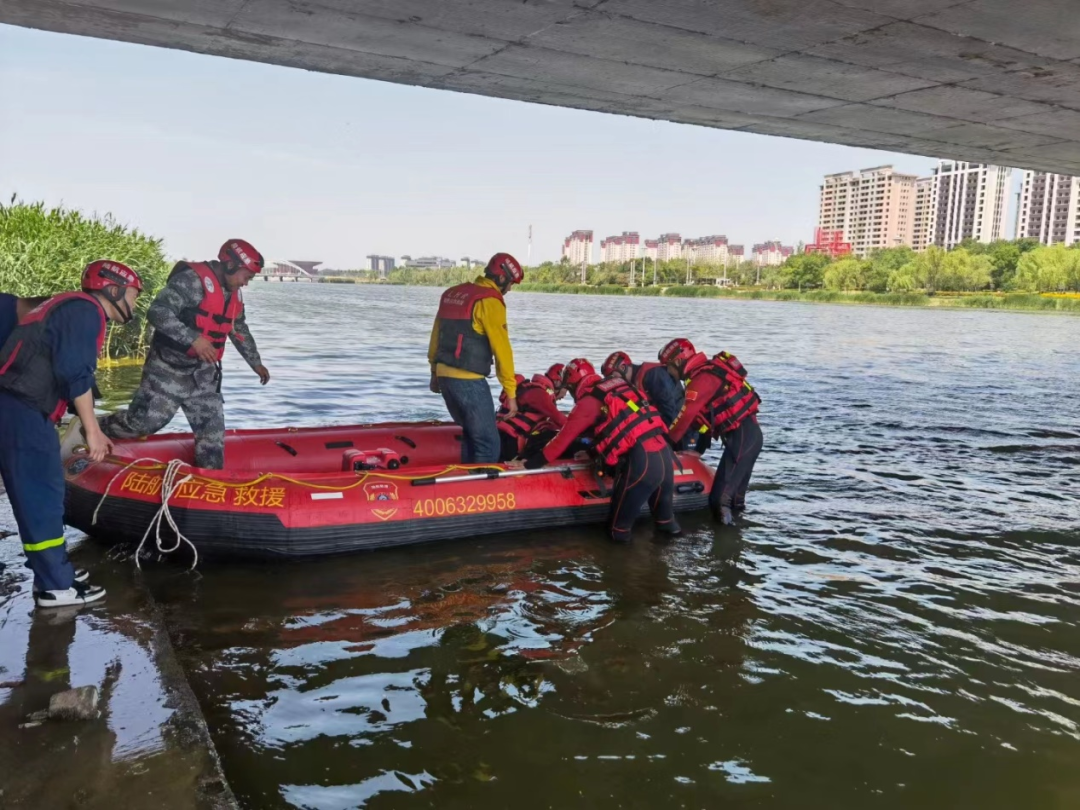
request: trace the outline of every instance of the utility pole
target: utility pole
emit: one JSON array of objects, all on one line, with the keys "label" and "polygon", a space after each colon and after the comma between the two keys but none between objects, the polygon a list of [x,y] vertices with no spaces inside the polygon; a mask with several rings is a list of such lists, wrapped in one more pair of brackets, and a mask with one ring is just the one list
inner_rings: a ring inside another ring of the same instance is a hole
[{"label": "utility pole", "polygon": [[[654,254],[653,261],[654,268],[653,277],[653,286],[656,286],[657,282],[657,260],[658,256]],[[657,252],[658,255],[658,249]]]},{"label": "utility pole", "polygon": [[686,279],[686,284],[688,287],[691,283],[691,270],[689,253],[686,258],[686,266],[687,270]]},{"label": "utility pole", "polygon": [[527,266],[531,266],[531,260],[532,236],[532,226],[531,223],[528,227],[528,239],[527,262]]}]

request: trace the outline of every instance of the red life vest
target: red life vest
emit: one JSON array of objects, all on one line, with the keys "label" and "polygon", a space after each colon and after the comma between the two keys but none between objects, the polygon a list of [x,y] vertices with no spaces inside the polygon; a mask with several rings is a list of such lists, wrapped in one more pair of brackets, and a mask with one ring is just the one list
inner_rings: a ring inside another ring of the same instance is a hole
[{"label": "red life vest", "polygon": [[25,315],[0,349],[0,388],[55,422],[67,411],[68,403],[61,395],[61,386],[53,371],[51,350],[46,339],[47,319],[60,307],[77,299],[92,302],[101,319],[96,337],[96,350],[99,355],[105,340],[107,319],[103,309],[94,296],[81,292],[68,292],[51,297]]},{"label": "red life vest", "polygon": [[739,360],[729,352],[720,352],[710,360],[706,361],[690,373],[690,386],[699,375],[709,375],[720,379],[720,386],[712,399],[701,412],[702,427],[711,429],[715,438],[735,429],[748,417],[758,413],[761,398],[745,379],[747,372]]},{"label": "red life vest", "polygon": [[[234,322],[243,312],[243,301],[238,290],[227,296],[222,283],[209,263],[190,263],[180,262],[172,271],[169,278],[186,269],[194,270],[202,285],[203,297],[198,307],[185,309],[178,315],[181,322],[194,329],[214,346],[217,362],[221,360],[224,354],[227,339],[232,330]],[[196,356],[194,350],[156,331],[154,341],[192,357]]]},{"label": "red life vest", "polygon": [[608,466],[615,466],[621,457],[641,441],[656,436],[664,436],[667,431],[660,415],[643,394],[620,378],[612,377],[596,383],[586,394],[601,400],[602,418],[594,430],[596,451]]},{"label": "red life vest", "polygon": [[557,430],[548,416],[522,403],[521,394],[534,389],[543,387],[533,382],[525,382],[518,385],[518,411],[512,416],[507,416],[508,410],[504,407],[500,408],[497,414],[497,426],[500,432],[518,439],[519,451],[523,450],[529,437],[542,428],[549,427]]},{"label": "red life vest", "polygon": [[475,331],[473,327],[473,310],[479,301],[489,298],[494,298],[503,301],[501,293],[496,289],[469,282],[449,288],[442,295],[438,310],[439,332],[435,362],[488,377],[492,371],[493,355],[488,337]]}]

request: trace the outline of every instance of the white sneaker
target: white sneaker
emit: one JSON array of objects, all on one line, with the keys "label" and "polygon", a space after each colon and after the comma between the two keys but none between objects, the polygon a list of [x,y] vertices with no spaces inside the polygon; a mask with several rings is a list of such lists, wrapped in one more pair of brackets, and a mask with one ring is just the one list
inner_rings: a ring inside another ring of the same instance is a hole
[{"label": "white sneaker", "polygon": [[76,448],[87,441],[83,433],[81,420],[77,416],[73,416],[68,425],[61,439],[60,446],[60,455],[62,463],[66,461],[73,455]]},{"label": "white sneaker", "polygon": [[[79,568],[75,568],[73,578],[74,583],[79,584],[86,583],[89,578],[89,572],[85,569]],[[36,595],[42,592],[34,588],[34,594]]]},{"label": "white sneaker", "polygon": [[90,585],[82,583],[76,583],[72,588],[64,590],[52,590],[35,593],[35,600],[38,607],[49,608],[79,606],[100,600],[106,596],[106,590],[100,586]]}]

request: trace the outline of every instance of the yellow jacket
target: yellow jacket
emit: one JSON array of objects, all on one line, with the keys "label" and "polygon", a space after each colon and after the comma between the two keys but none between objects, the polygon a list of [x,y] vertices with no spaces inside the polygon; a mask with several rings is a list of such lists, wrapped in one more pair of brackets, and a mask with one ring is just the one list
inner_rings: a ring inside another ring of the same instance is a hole
[{"label": "yellow jacket", "polygon": [[[477,302],[473,310],[473,329],[478,333],[486,336],[491,347],[495,363],[497,378],[508,397],[516,397],[516,385],[513,353],[508,333],[505,303],[496,298],[484,298]],[[439,336],[439,320],[436,316],[429,341],[428,358],[435,376],[462,379],[482,379],[482,375],[435,362]],[[499,289],[493,280],[480,276],[473,283],[487,288]]]}]

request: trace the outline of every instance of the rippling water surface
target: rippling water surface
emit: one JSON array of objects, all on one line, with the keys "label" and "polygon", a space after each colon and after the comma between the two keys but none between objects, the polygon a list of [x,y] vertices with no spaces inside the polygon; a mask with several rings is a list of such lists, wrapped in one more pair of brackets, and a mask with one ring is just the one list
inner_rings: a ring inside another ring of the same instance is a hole
[{"label": "rippling water surface", "polygon": [[[150,572],[238,796],[249,807],[980,807],[1080,807],[1080,568],[1080,320],[1065,317],[767,303],[512,294],[507,301],[520,370],[529,373],[580,354],[598,363],[615,347],[647,360],[670,338],[684,333],[709,353],[725,347],[743,359],[762,395],[765,442],[742,527],[720,530],[703,515],[686,519],[687,536],[662,547],[645,530],[630,547],[614,547],[590,529],[500,536],[302,564],[205,566],[199,579],[162,565]],[[426,343],[438,290],[296,285],[260,285],[249,289],[249,319],[274,379],[265,389],[230,350],[224,391],[230,427],[443,417],[442,400],[427,392]],[[111,380],[117,396],[132,385],[131,370]]]}]

